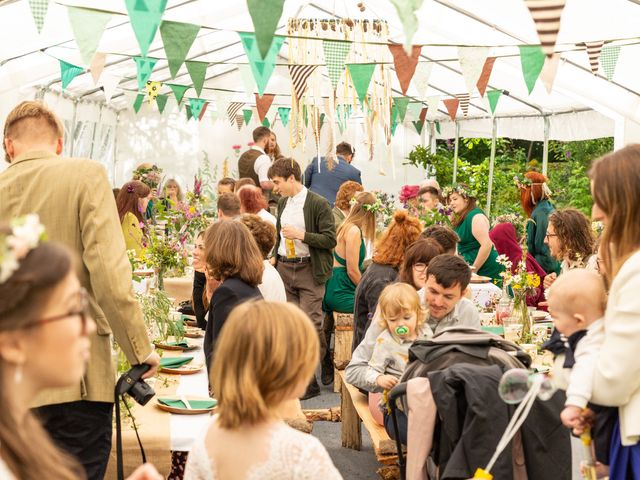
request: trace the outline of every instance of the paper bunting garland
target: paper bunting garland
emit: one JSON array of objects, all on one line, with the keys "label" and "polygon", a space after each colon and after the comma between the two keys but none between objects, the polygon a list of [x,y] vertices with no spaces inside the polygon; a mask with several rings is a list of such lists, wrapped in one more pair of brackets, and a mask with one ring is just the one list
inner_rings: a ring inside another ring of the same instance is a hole
[{"label": "paper bunting garland", "polygon": [[602,49],[604,45],[604,41],[597,41],[593,42],[584,42],[588,56],[591,70],[594,75],[598,73],[599,61]]},{"label": "paper bunting garland", "polygon": [[196,38],[200,29],[199,25],[169,21],[164,20],[160,26],[160,32],[168,62],[171,78],[175,78],[180,68],[184,62],[192,45]]},{"label": "paper bunting garland", "polygon": [[496,58],[497,57],[488,57],[485,61],[482,71],[476,85],[481,97],[484,97],[485,92],[487,87]]},{"label": "paper bunting garland", "polygon": [[393,57],[396,75],[400,84],[403,95],[406,95],[409,85],[417,67],[421,51],[421,46],[413,46],[409,57],[402,45],[389,45],[389,49]]},{"label": "paper bunting garland", "polygon": [[417,90],[420,98],[424,98],[426,95],[429,80],[433,66],[433,62],[420,62],[417,66],[413,77],[412,82],[414,86]]},{"label": "paper bunting garland", "polygon": [[416,130],[419,135],[421,135],[423,129],[424,123],[424,122],[419,120],[417,121],[413,121],[412,123]]},{"label": "paper bunting garland", "polygon": [[404,122],[410,100],[410,97],[393,97],[393,106],[396,108],[399,121],[402,123]]},{"label": "paper bunting garland", "polygon": [[243,125],[244,120],[244,116],[241,114],[237,114],[235,119],[235,123],[238,131],[240,131]]},{"label": "paper bunting garland", "polygon": [[249,60],[252,72],[258,88],[259,96],[263,95],[269,80],[274,70],[277,57],[285,38],[281,36],[274,36],[271,46],[265,58],[263,59],[258,48],[254,33],[238,32],[246,54]]},{"label": "paper bunting garland", "polygon": [[526,0],[526,4],[534,21],[541,44],[542,51],[545,55],[550,57],[554,52],[556,41],[561,24],[561,17],[565,4],[565,0]]},{"label": "paper bunting garland", "polygon": [[170,87],[173,92],[177,102],[178,106],[181,104],[183,98],[186,91],[192,87],[181,85],[168,83],[167,85]]},{"label": "paper bunting garland", "polygon": [[411,54],[411,48],[413,37],[419,26],[419,22],[415,12],[420,9],[424,1],[425,0],[390,0],[396,9],[399,18],[403,26],[405,37],[404,47],[407,54]]},{"label": "paper bunting garland", "polygon": [[286,107],[279,107],[278,110],[278,115],[284,127],[288,126],[291,109],[292,108]]},{"label": "paper bunting garland", "polygon": [[189,104],[191,113],[194,118],[198,118],[206,102],[206,100],[205,99],[197,98],[189,98]]},{"label": "paper bunting garland", "polygon": [[391,111],[391,135],[393,136],[395,133],[398,123],[399,125],[398,114],[398,109],[395,104],[394,106],[393,104]]},{"label": "paper bunting garland", "polygon": [[487,97],[492,115],[496,113],[495,112],[497,105],[499,99],[502,94],[502,90],[489,90],[487,93]]},{"label": "paper bunting garland", "polygon": [[277,28],[283,10],[284,0],[247,0],[248,9],[254,25],[255,37],[260,55],[263,60],[266,58],[273,41],[274,34]]},{"label": "paper bunting garland", "polygon": [[189,104],[185,104],[185,110],[187,118],[187,122],[188,121],[193,117],[191,110],[191,108]]},{"label": "paper bunting garland", "polygon": [[163,113],[167,103],[168,99],[168,95],[166,94],[158,94],[156,97],[156,103],[158,107],[158,109],[161,114]]},{"label": "paper bunting garland", "polygon": [[249,95],[253,94],[256,89],[256,83],[253,76],[250,64],[242,64],[237,66],[238,68],[243,85],[245,94]]},{"label": "paper bunting garland", "polygon": [[129,19],[140,48],[141,56],[146,57],[148,52],[149,47],[154,38],[167,4],[167,0],[125,0],[126,7],[129,15]]},{"label": "paper bunting garland", "polygon": [[536,82],[544,65],[545,59],[545,55],[541,47],[536,45],[519,45],[522,72],[530,95],[533,90]]},{"label": "paper bunting garland", "polygon": [[253,114],[253,110],[249,109],[244,109],[243,112],[242,112],[245,124],[248,126]]},{"label": "paper bunting garland", "polygon": [[160,89],[162,85],[161,82],[153,81],[147,81],[146,86],[146,90],[148,98],[148,103],[150,104],[155,100],[159,93]]},{"label": "paper bunting garland", "polygon": [[133,57],[137,67],[137,73],[138,89],[141,90],[145,87],[146,83],[149,79],[153,69],[158,60],[157,58],[145,57]]},{"label": "paper bunting garland", "polygon": [[456,97],[459,101],[459,105],[463,113],[463,116],[468,116],[468,112],[470,100],[470,96],[467,92],[463,94],[456,94]]},{"label": "paper bunting garland", "polygon": [[100,82],[98,86],[101,86],[104,92],[106,103],[110,102],[111,99],[122,78],[120,75],[113,74],[113,73],[108,72],[101,76]]},{"label": "paper bunting garland", "polygon": [[69,63],[59,59],[60,68],[61,72],[61,82],[62,90],[64,91],[75,77],[84,72],[84,70],[80,67]]},{"label": "paper bunting garland", "polygon": [[374,72],[377,64],[373,63],[365,63],[361,64],[350,64],[347,66],[350,76],[359,99],[362,105],[365,99]]},{"label": "paper bunting garland", "polygon": [[193,83],[193,86],[199,98],[201,94],[205,79],[208,63],[204,62],[194,61],[186,61],[185,64]]},{"label": "paper bunting garland", "polygon": [[226,111],[230,121],[232,124],[236,121],[237,115],[240,109],[244,106],[244,102],[230,102],[228,106]]},{"label": "paper bunting garland", "polygon": [[90,64],[90,72],[92,76],[95,85],[98,85],[98,82],[103,71],[106,63],[106,54],[104,53],[96,52],[93,57]]},{"label": "paper bunting garland", "polygon": [[550,94],[552,90],[553,83],[555,79],[557,72],[561,55],[559,53],[555,53],[550,57],[546,57],[544,65],[540,75],[540,78],[545,86],[546,90]]},{"label": "paper bunting garland", "polygon": [[262,125],[268,128],[272,127],[271,126],[271,124],[268,118],[266,117],[261,121]]},{"label": "paper bunting garland", "polygon": [[318,67],[315,65],[289,65],[288,67],[295,95],[295,96],[299,101],[307,90],[307,83],[308,79]]},{"label": "paper bunting garland", "polygon": [[489,47],[458,47],[458,56],[464,80],[467,87],[467,93],[472,94],[483,70],[489,51]]},{"label": "paper bunting garland", "polygon": [[138,113],[143,103],[144,99],[144,94],[138,94],[133,105],[134,110],[136,114]]},{"label": "paper bunting garland", "polygon": [[456,99],[447,99],[443,100],[443,102],[447,110],[452,121],[455,121],[459,104],[459,99],[455,98]]},{"label": "paper bunting garland", "polygon": [[209,104],[209,102],[207,101],[205,101],[201,110],[198,117],[198,120],[201,121],[204,116]]},{"label": "paper bunting garland", "polygon": [[620,45],[607,45],[602,48],[600,59],[601,65],[607,79],[610,81],[612,80],[614,75],[621,47]]},{"label": "paper bunting garland", "polygon": [[269,109],[276,95],[270,94],[264,94],[262,97],[257,94],[255,96],[256,107],[258,115],[260,121],[264,123],[264,119],[265,119]]},{"label": "paper bunting garland", "polygon": [[345,62],[351,48],[351,42],[331,40],[323,40],[323,47],[326,65],[333,89],[335,90],[341,75],[345,68]]},{"label": "paper bunting garland", "polygon": [[87,66],[91,61],[98,47],[101,38],[108,23],[112,17],[110,13],[82,8],[68,6],[67,11],[71,27],[83,61]]},{"label": "paper bunting garland", "polygon": [[427,112],[427,119],[435,119],[436,116],[438,112],[438,107],[440,99],[440,96],[431,96],[426,99],[428,107]]},{"label": "paper bunting garland", "polygon": [[407,110],[408,114],[408,118],[412,120],[416,120],[419,119],[420,113],[421,113],[422,105],[423,104],[415,102],[413,103],[409,103]]},{"label": "paper bunting garland", "polygon": [[426,118],[427,111],[427,107],[423,107],[421,110],[419,117],[419,120],[424,123]]},{"label": "paper bunting garland", "polygon": [[48,12],[49,0],[29,0],[29,5],[31,10],[32,16],[37,28],[38,33],[40,34],[42,30],[44,23],[45,18]]},{"label": "paper bunting garland", "polygon": [[438,134],[441,134],[441,125],[439,121],[436,121],[435,124],[436,130]]}]

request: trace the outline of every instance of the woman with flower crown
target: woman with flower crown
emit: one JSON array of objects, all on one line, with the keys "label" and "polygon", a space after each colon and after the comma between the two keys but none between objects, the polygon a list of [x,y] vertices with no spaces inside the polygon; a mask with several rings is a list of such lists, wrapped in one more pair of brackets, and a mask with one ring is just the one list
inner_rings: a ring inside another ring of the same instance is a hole
[{"label": "woman with flower crown", "polygon": [[446,188],[443,193],[453,212],[452,224],[460,239],[458,246],[458,252],[467,262],[474,267],[477,274],[483,276],[490,277],[496,285],[501,286],[503,281],[501,275],[503,268],[497,261],[498,254],[489,236],[490,222],[481,209],[477,207],[476,193],[472,191],[465,184],[459,184]]},{"label": "woman with flower crown", "polygon": [[127,250],[134,250],[139,258],[144,251],[144,229],[145,225],[144,218],[144,212],[146,211],[151,195],[151,189],[141,181],[134,181],[126,182],[120,190],[116,199],[116,203]]}]

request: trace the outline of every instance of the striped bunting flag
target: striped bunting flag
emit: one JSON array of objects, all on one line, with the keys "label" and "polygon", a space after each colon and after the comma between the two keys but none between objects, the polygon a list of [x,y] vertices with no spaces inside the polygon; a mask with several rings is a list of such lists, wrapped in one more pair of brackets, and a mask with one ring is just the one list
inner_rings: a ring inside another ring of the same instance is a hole
[{"label": "striped bunting flag", "polygon": [[557,37],[561,24],[561,17],[565,4],[565,0],[526,0],[526,4],[532,16],[541,44],[542,49],[546,56],[551,56],[554,52]]},{"label": "striped bunting flag", "polygon": [[467,92],[462,94],[457,94],[456,97],[459,101],[459,104],[465,118],[468,114],[470,100],[470,96]]},{"label": "striped bunting flag", "polygon": [[237,115],[240,110],[244,105],[244,103],[242,102],[230,102],[227,108],[227,114],[232,125],[237,121]]},{"label": "striped bunting flag", "polygon": [[584,44],[586,47],[587,52],[592,73],[597,74],[599,67],[599,62],[602,49],[604,45],[604,41],[597,41],[593,42],[585,42]]},{"label": "striped bunting flag", "polygon": [[305,93],[307,89],[307,80],[313,73],[317,67],[317,65],[289,65],[289,71],[293,86],[295,94],[298,100],[302,98]]},{"label": "striped bunting flag", "polygon": [[235,123],[237,127],[237,130],[240,131],[243,125],[244,119],[244,115],[242,114],[237,114],[235,117]]}]

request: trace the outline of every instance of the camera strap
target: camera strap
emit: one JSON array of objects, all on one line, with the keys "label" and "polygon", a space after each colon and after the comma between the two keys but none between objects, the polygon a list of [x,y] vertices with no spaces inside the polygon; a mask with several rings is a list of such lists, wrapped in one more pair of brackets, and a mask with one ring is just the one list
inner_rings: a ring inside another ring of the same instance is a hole
[{"label": "camera strap", "polygon": [[142,458],[142,462],[146,464],[146,456],[136,425],[134,418],[125,399],[125,394],[119,395],[119,390],[121,379],[116,386],[115,391],[115,404],[116,426],[116,449],[117,471],[117,480],[124,480],[123,452],[122,445],[122,432],[120,406],[120,399],[124,405],[131,419],[134,430],[137,438]]}]

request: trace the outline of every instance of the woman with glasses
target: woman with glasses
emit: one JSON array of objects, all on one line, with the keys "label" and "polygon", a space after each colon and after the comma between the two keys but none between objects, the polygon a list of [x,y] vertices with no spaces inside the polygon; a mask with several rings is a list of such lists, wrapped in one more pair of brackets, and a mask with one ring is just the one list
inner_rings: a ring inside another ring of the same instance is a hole
[{"label": "woman with glasses", "polygon": [[[86,475],[81,465],[69,455],[57,449],[29,407],[43,390],[54,388],[71,387],[80,383],[89,357],[90,337],[96,333],[95,323],[87,313],[87,296],[76,275],[76,263],[68,248],[54,242],[39,243],[44,229],[35,221],[10,228],[0,228],[0,404],[0,476],[3,480],[49,478],[68,480],[85,479]],[[153,466],[146,465],[139,468],[129,479],[162,479]]]},{"label": "woman with glasses", "polygon": [[399,272],[399,281],[406,283],[412,286],[417,290],[422,290],[425,285],[428,265],[433,258],[443,253],[443,249],[434,239],[419,239],[408,248]]}]

